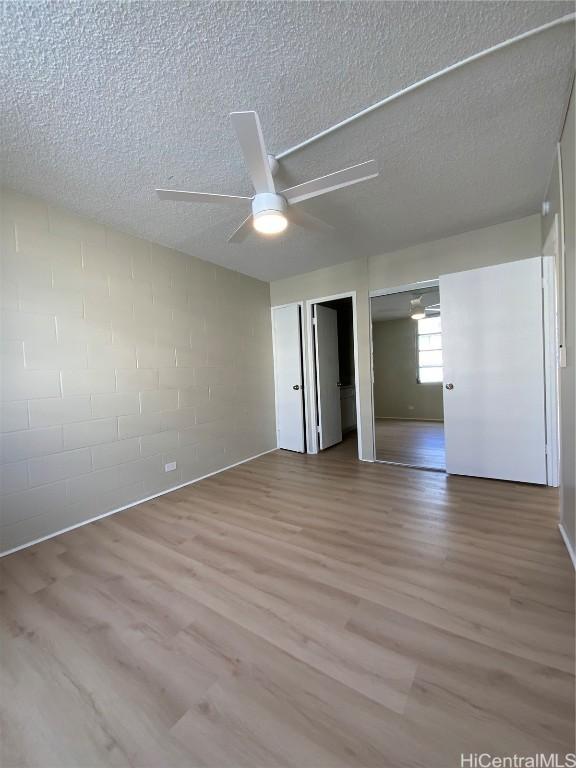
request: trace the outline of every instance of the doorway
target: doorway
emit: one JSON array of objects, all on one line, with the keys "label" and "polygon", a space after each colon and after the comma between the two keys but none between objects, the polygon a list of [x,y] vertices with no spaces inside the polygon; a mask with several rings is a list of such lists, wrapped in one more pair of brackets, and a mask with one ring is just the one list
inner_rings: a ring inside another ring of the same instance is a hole
[{"label": "doorway", "polygon": [[[305,312],[306,344],[305,348],[306,364],[306,397],[307,451],[314,454],[334,445],[343,445],[343,453],[361,460],[365,459],[362,450],[362,408],[359,391],[357,303],[356,290],[335,295],[320,297],[305,302]],[[338,429],[338,413],[340,417],[340,433]],[[335,353],[338,357],[337,366],[334,362]]]},{"label": "doorway", "polygon": [[371,298],[375,461],[440,471],[446,470],[444,430],[441,308],[438,282],[414,289],[397,291]]},{"label": "doorway", "polygon": [[318,437],[318,450],[325,450],[346,440],[355,441],[357,427],[353,303],[351,296],[338,299],[314,303],[311,308],[313,333],[312,338],[313,353],[312,357],[315,387],[315,397],[316,429]]},{"label": "doorway", "polygon": [[[411,361],[412,385],[421,389],[434,385],[442,396],[445,471],[452,475],[463,475],[543,485],[551,482],[547,472],[545,358],[553,362],[554,357],[545,353],[543,301],[543,265],[541,256],[520,260],[442,275],[437,280],[374,293],[372,333],[375,416],[386,419],[378,404],[379,377],[389,373],[397,384],[404,366],[397,351],[384,363],[384,373],[378,371],[379,346],[378,324],[400,320],[412,323],[411,337],[414,341]],[[410,394],[410,401],[403,399],[402,432],[388,438],[395,455],[376,455],[377,460],[435,469],[424,454],[424,462],[401,454],[402,441],[411,449],[416,441],[406,436],[415,411],[410,384],[402,381],[398,397]],[[439,423],[439,415],[426,412],[426,418]],[[432,455],[435,441],[428,436]],[[426,435],[421,428],[416,434]]]},{"label": "doorway", "polygon": [[344,453],[362,459],[361,447],[362,443],[359,395],[358,390],[358,345],[356,311],[356,291],[348,293],[272,307],[272,327],[276,408],[277,446],[283,449],[314,454],[333,446],[344,443]]}]

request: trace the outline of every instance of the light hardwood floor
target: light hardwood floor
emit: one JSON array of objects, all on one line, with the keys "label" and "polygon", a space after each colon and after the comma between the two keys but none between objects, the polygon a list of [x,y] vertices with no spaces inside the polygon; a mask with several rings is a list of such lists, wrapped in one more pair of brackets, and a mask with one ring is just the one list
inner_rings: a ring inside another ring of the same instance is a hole
[{"label": "light hardwood floor", "polygon": [[295,767],[452,768],[460,765],[460,753],[485,752],[501,755],[572,751],[574,736],[574,573],[556,527],[556,492],[551,489],[460,477],[354,461],[349,441],[316,457],[277,452],[179,491],[4,558],[2,565],[2,649],[3,768],[171,767],[250,768]]},{"label": "light hardwood floor", "polygon": [[376,419],[375,424],[376,446],[376,456],[377,460],[437,469],[445,469],[445,452],[444,429],[443,423],[427,421],[394,419]]}]

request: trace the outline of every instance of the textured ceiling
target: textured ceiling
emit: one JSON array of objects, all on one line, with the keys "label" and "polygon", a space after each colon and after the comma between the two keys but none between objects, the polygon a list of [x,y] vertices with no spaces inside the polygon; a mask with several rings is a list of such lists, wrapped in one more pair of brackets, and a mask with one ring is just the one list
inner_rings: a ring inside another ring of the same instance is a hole
[{"label": "textured ceiling", "polygon": [[393,92],[457,60],[573,10],[573,3],[551,2],[125,2],[6,2],[2,4],[0,149],[4,183],[104,223],[268,281],[534,213],[544,194],[572,75],[574,25],[559,27],[458,71],[367,117],[283,161],[280,179],[287,186],[373,157],[379,162],[380,178],[302,205],[336,225],[333,235],[312,234],[294,228],[273,242],[252,237],[242,246],[228,245],[225,240],[249,211],[240,202],[229,207],[159,202],[153,192],[156,186],[251,195],[249,180],[227,114],[233,110],[258,110],[270,152],[279,152]]},{"label": "textured ceiling", "polygon": [[439,304],[440,300],[439,288],[433,288],[416,291],[413,291],[390,294],[371,298],[371,316],[373,322],[378,322],[410,317],[410,300],[418,296],[422,296],[424,306],[429,306]]}]

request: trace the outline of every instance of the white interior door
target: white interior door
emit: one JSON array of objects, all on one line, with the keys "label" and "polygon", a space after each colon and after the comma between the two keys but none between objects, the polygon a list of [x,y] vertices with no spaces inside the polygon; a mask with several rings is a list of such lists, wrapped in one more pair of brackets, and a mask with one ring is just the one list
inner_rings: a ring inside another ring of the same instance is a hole
[{"label": "white interior door", "polygon": [[444,409],[447,473],[542,484],[546,483],[544,364],[542,292],[542,263],[539,257],[440,277],[444,372]]},{"label": "white interior door", "polygon": [[274,362],[276,401],[277,437],[279,448],[301,452],[305,450],[302,362],[302,343],[300,305],[294,304],[272,309],[273,324]]},{"label": "white interior door", "polygon": [[315,337],[316,373],[319,432],[319,449],[324,449],[342,441],[341,407],[340,402],[337,314],[336,310],[320,305],[315,305],[315,321],[314,325]]}]

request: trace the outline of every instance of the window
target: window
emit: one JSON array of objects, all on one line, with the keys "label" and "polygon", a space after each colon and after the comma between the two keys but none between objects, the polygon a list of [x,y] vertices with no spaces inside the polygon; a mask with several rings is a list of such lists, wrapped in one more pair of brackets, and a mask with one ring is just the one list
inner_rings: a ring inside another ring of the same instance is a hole
[{"label": "window", "polygon": [[418,365],[418,383],[441,383],[443,379],[442,342],[440,315],[429,317],[417,321],[417,343]]}]

